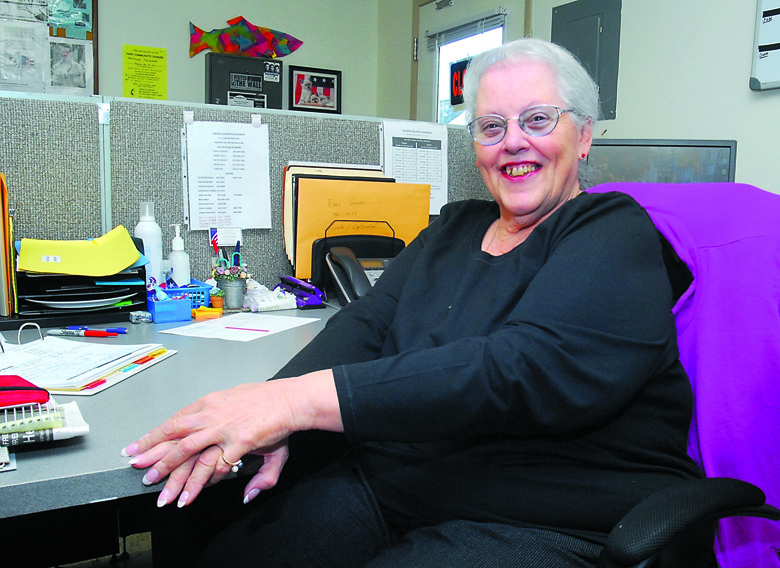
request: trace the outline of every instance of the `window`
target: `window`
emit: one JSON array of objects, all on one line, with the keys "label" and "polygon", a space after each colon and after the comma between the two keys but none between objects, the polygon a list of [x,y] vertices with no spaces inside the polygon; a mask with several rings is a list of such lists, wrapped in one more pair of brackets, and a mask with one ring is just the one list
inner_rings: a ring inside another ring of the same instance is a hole
[{"label": "window", "polygon": [[434,106],[432,115],[438,123],[465,124],[465,110],[459,105],[454,109],[450,104],[450,64],[471,57],[502,44],[506,10],[500,7],[485,15],[470,18],[461,24],[454,23],[442,31],[433,32],[426,30],[428,52],[436,62],[430,67],[420,66],[420,70],[435,68],[431,77],[434,82],[434,90],[430,99]]},{"label": "window", "polygon": [[471,57],[488,50],[501,45],[503,40],[503,26],[486,32],[481,33],[443,45],[439,46],[438,84],[437,111],[436,109],[437,122],[445,124],[465,124],[465,109],[451,106],[450,101],[450,64]]}]

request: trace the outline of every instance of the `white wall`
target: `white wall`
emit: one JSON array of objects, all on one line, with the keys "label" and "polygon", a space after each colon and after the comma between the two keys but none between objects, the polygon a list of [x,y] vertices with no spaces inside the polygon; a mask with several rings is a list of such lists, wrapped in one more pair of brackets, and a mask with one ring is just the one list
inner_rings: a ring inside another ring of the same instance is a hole
[{"label": "white wall", "polygon": [[[609,138],[737,139],[736,181],[754,185],[780,194],[780,89],[761,92],[750,91],[748,84],[751,71],[756,5],[755,0],[653,0],[623,0],[617,105],[617,119],[599,123],[594,131],[599,134],[606,129]],[[552,8],[569,0],[534,0],[533,17],[533,35],[549,39]]]},{"label": "white wall", "polygon": [[227,20],[242,15],[253,24],[285,32],[303,41],[303,45],[293,53],[281,59],[286,66],[295,65],[342,70],[343,87],[342,96],[343,114],[376,116],[377,112],[378,23],[378,0],[237,0],[205,2],[194,2],[187,0],[135,0],[131,2],[110,0],[100,2],[98,14],[99,81],[100,95],[122,96],[122,46],[126,44],[163,48],[167,49],[168,75],[168,100],[203,103],[205,92],[205,51],[189,59],[189,21],[206,31],[227,26]]},{"label": "white wall", "polygon": [[377,36],[378,40],[378,63],[376,71],[377,97],[376,116],[386,118],[410,119],[411,83],[413,48],[413,39],[412,35],[414,0],[379,0]]},{"label": "white wall", "polygon": [[[780,89],[756,93],[749,89],[754,33],[755,0],[653,0],[623,0],[617,110],[617,119],[597,124],[596,132],[610,138],[734,139],[738,140],[736,180],[780,193]],[[207,30],[225,25],[226,20],[240,14],[257,25],[285,31],[305,42],[302,48],[282,60],[288,64],[339,69],[344,73],[343,112],[350,115],[407,118],[410,114],[412,0],[231,0],[227,2],[198,3],[182,0],[121,2],[113,0],[99,4],[99,57],[101,94],[121,96],[121,52],[123,43],[167,48],[168,52],[168,99],[202,103],[204,99],[204,55],[188,58],[189,20]],[[532,0],[532,35],[549,39],[552,8],[570,0]],[[522,10],[523,0],[506,0],[502,3],[514,12]],[[507,40],[522,35],[522,30],[507,30]]]}]

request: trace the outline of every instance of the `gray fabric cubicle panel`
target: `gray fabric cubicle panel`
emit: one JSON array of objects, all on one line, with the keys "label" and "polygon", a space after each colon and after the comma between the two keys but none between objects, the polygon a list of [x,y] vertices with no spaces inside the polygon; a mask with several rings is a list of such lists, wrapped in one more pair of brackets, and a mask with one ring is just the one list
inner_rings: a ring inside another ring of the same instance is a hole
[{"label": "gray fabric cubicle panel", "polygon": [[458,201],[468,199],[492,199],[475,164],[476,157],[473,146],[474,142],[465,127],[448,127],[448,202]]},{"label": "gray fabric cubicle panel", "polygon": [[68,239],[94,238],[102,233],[101,210],[100,162],[101,158],[97,106],[93,101],[75,102],[63,99],[11,98],[0,97],[0,171],[5,173],[9,188],[9,205],[16,208],[15,225],[15,238]]},{"label": "gray fabric cubicle panel", "polygon": [[[261,114],[263,124],[269,124],[269,151],[272,229],[243,230],[242,256],[257,280],[268,287],[278,284],[278,274],[291,274],[292,268],[284,252],[282,228],[282,176],[284,166],[291,161],[327,162],[357,164],[379,164],[379,122],[375,120],[360,120],[259,110],[235,109],[213,105],[184,105],[129,101],[122,99],[111,102],[111,166],[112,216],[114,224],[121,223],[131,229],[138,220],[140,201],[154,201],[157,220],[163,231],[163,254],[168,255],[173,231],[169,224],[183,222],[184,201],[182,185],[181,138],[184,110],[193,110],[195,121],[251,122],[251,114]],[[207,231],[183,231],[186,250],[190,256],[191,272],[194,279],[205,280],[211,269],[213,255]]]},{"label": "gray fabric cubicle panel", "polygon": [[[17,206],[16,238],[87,239],[103,234],[103,216],[112,228],[122,223],[131,233],[139,217],[141,201],[154,201],[158,221],[163,231],[164,252],[167,257],[173,232],[172,223],[183,223],[184,201],[182,185],[181,132],[184,110],[192,110],[196,121],[250,122],[252,114],[261,114],[263,123],[269,125],[269,146],[272,229],[244,231],[244,258],[259,281],[270,287],[278,282],[278,274],[290,274],[292,269],[284,253],[282,230],[282,170],[289,161],[323,162],[357,164],[379,164],[381,160],[381,121],[374,118],[348,117],[267,110],[240,109],[218,106],[106,98],[110,110],[108,126],[98,124],[98,98],[76,100],[72,97],[22,95],[0,98],[0,170],[7,175],[11,204]],[[449,127],[448,132],[448,201],[472,198],[489,198],[474,163],[473,142],[464,127]],[[203,280],[209,274],[213,255],[206,231],[183,231],[194,277]],[[101,171],[106,172],[106,204],[110,204],[110,211],[101,210]],[[105,154],[101,148],[101,138],[108,131],[109,149]]]}]

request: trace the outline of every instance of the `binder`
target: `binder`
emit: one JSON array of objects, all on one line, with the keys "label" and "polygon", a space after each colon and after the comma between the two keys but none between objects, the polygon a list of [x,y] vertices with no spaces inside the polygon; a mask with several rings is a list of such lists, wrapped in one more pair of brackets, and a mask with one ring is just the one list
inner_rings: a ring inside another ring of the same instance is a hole
[{"label": "binder", "polygon": [[13,312],[13,301],[14,297],[13,288],[14,256],[12,228],[8,199],[8,189],[5,175],[0,171],[0,234],[2,238],[0,245],[0,316],[10,316]]},{"label": "binder", "polygon": [[48,336],[23,344],[13,344],[6,341],[0,336],[1,351],[0,356],[0,368],[4,374],[18,375],[53,394],[82,395],[93,395],[122,381],[175,354],[176,350],[170,350],[159,344],[121,344],[105,342],[98,343]]}]

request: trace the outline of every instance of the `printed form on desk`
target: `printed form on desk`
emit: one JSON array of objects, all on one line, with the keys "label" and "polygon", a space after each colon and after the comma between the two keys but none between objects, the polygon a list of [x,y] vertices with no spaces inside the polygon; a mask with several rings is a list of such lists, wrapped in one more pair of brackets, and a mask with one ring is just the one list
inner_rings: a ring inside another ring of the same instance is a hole
[{"label": "printed form on desk", "polygon": [[13,374],[21,376],[37,386],[47,389],[53,394],[92,395],[121,381],[176,353],[158,344],[114,345],[53,337],[46,338],[21,345],[2,342],[5,353],[0,354],[0,374]]},{"label": "printed form on desk", "polygon": [[300,326],[312,322],[318,321],[318,318],[309,318],[251,313],[240,313],[219,318],[208,320],[171,329],[163,330],[162,333],[173,334],[196,337],[223,339],[237,341],[249,341]]}]

